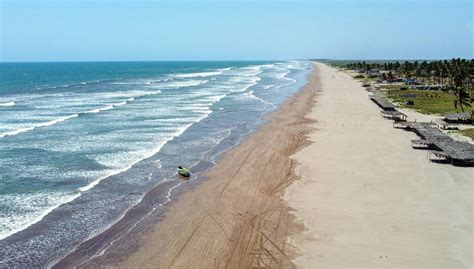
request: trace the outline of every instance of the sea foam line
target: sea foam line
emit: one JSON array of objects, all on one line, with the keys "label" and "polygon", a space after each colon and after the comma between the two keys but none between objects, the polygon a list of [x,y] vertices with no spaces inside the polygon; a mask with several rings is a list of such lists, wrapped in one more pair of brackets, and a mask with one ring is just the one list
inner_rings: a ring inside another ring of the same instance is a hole
[{"label": "sea foam line", "polygon": [[[123,238],[123,236],[128,234],[140,223],[147,218],[156,211],[157,207],[153,207],[149,212],[134,223],[127,230],[127,231],[120,236],[114,239],[105,247],[99,252],[93,255],[85,261],[73,267],[73,269],[80,267],[90,261],[105,254],[107,250],[111,248],[117,241]],[[179,182],[171,188],[169,188],[165,197],[167,199],[163,203],[159,203],[158,206],[162,207],[170,202],[171,202],[171,195],[173,190],[177,188],[183,184],[183,182]],[[123,219],[128,212],[127,209],[121,216],[118,220],[111,224],[100,232],[88,237],[84,242],[89,240],[102,233],[102,232],[107,230],[114,225]],[[50,268],[59,262],[63,258],[73,252],[77,250],[80,244],[73,249],[61,258],[52,263],[48,268]],[[131,208],[141,203],[145,195],[143,195],[139,201],[133,206]]]},{"label": "sea foam line", "polygon": [[273,107],[275,107],[275,105],[274,104],[255,95],[253,91],[248,91],[250,92],[244,92],[245,95],[251,97],[249,98],[255,99],[265,104],[269,105]]},{"label": "sea foam line", "polygon": [[13,101],[9,101],[11,102],[1,103],[0,102],[0,107],[8,107],[15,106],[16,103]]},{"label": "sea foam line", "polygon": [[202,77],[206,77],[219,75],[223,73],[224,72],[220,70],[218,71],[203,72],[189,73],[175,74],[174,77],[181,78],[187,78]]},{"label": "sea foam line", "polygon": [[[82,115],[89,114],[94,114],[113,109],[113,108],[123,106],[136,99],[136,97],[132,97],[127,99],[124,101],[116,103],[113,103],[104,107],[99,108],[86,111],[62,117],[49,121],[32,125],[32,126],[22,128],[0,134],[0,138],[11,136],[26,132],[31,131],[37,128],[49,126],[66,121],[67,120],[78,117]],[[161,93],[161,91],[155,91],[139,96],[140,97]]]},{"label": "sea foam line", "polygon": [[[171,196],[173,191],[184,183],[181,181],[175,185],[168,189],[167,194],[166,192],[165,199],[166,199],[163,203],[159,203],[158,206],[163,207],[171,201]],[[113,240],[102,250],[97,254],[95,254],[89,259],[77,266],[80,266],[97,257],[104,255],[107,250],[114,245],[115,242],[121,239],[120,237]],[[127,234],[131,231],[142,221],[150,216],[157,208],[153,207],[151,211],[141,218],[130,227],[125,234]],[[207,153],[214,149],[217,145],[230,135],[231,131],[228,130],[227,135],[218,140],[214,146],[212,146],[210,150],[205,153]],[[116,223],[124,218],[128,211],[127,209],[122,215],[119,219],[108,227],[104,231],[111,227]],[[141,198],[134,206],[141,203],[146,194],[141,197]],[[92,238],[98,234],[89,237],[86,241]],[[208,115],[204,117],[197,121],[198,122],[207,117]],[[199,161],[192,165],[193,168]],[[76,248],[69,253],[77,249],[77,246]],[[150,174],[149,177],[150,178],[152,174]],[[166,183],[166,181],[161,183]],[[76,268],[78,267],[73,267]]]},{"label": "sea foam line", "polygon": [[85,81],[77,83],[60,85],[56,86],[44,85],[39,85],[35,86],[35,89],[39,90],[54,89],[68,88],[71,87],[80,86],[105,82],[110,81],[108,80],[94,80],[92,81]]},{"label": "sea foam line", "polygon": [[139,162],[143,160],[151,157],[158,153],[165,144],[174,139],[174,138],[179,136],[194,123],[190,123],[180,128],[172,135],[167,139],[162,141],[157,147],[148,154],[143,157],[132,163],[126,167],[116,170],[104,176],[89,183],[88,185],[78,188],[78,191],[83,192],[87,191],[94,187],[98,184],[104,179],[118,174],[124,172],[128,170],[132,167]]},{"label": "sea foam line", "polygon": [[5,233],[1,233],[0,236],[0,240],[1,240],[9,236],[21,231],[38,222],[55,209],[61,205],[72,201],[79,197],[81,195],[78,193],[74,194],[73,194],[68,197],[68,195],[66,195],[67,198],[63,200],[59,203],[56,205],[50,207],[37,216],[33,218],[27,223],[23,225],[17,225],[16,228],[9,231]]},{"label": "sea foam line", "polygon": [[[94,187],[104,179],[111,176],[124,172],[128,170],[132,167],[139,162],[143,160],[151,157],[158,153],[165,144],[184,133],[186,130],[194,124],[201,121],[206,118],[213,112],[210,108],[205,111],[199,111],[204,112],[202,117],[196,121],[192,123],[187,124],[180,128],[172,135],[167,139],[163,140],[157,147],[148,154],[124,168],[116,170],[112,172],[105,176],[91,182],[87,185],[78,189],[78,191],[83,192],[87,191]],[[219,101],[226,96],[225,94],[223,95],[219,95],[214,97],[214,103]]]},{"label": "sea foam line", "polygon": [[[194,124],[195,122],[186,125],[176,131],[174,135],[169,138],[161,143],[149,154],[126,167],[112,172],[103,177],[91,182],[87,185],[83,187],[77,189],[76,193],[64,201],[43,211],[42,214],[26,225],[20,227],[14,231],[0,236],[0,240],[9,236],[13,234],[21,231],[38,222],[55,209],[64,204],[69,203],[81,196],[82,193],[91,189],[97,185],[104,179],[109,177],[126,171],[132,167],[137,163],[145,159],[149,158],[158,153],[165,144],[184,133],[184,131]],[[206,114],[196,122],[198,122],[207,117],[211,113]],[[166,197],[169,203],[169,196],[171,192],[176,186],[171,189]]]},{"label": "sea foam line", "polygon": [[158,84],[147,86],[150,88],[166,89],[167,88],[174,88],[189,87],[201,85],[206,83],[210,81],[208,80],[189,80],[187,81],[173,81],[168,83],[162,84]]},{"label": "sea foam line", "polygon": [[49,126],[65,121],[69,119],[74,118],[79,116],[79,114],[75,114],[67,116],[66,116],[56,119],[50,121],[37,124],[34,125],[29,127],[26,127],[11,131],[0,134],[0,138],[17,135],[18,134],[30,131],[40,127],[44,127]]}]

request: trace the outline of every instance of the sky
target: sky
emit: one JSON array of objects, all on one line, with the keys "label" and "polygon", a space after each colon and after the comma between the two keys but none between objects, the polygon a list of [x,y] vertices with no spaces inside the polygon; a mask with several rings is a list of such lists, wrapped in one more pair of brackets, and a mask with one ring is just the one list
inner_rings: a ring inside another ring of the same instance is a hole
[{"label": "sky", "polygon": [[268,0],[241,1],[223,0],[186,0],[163,1],[155,0],[128,1],[122,0],[0,0],[0,62],[18,61],[22,62],[39,61],[146,61],[201,60],[254,60],[315,59],[438,59],[458,57],[473,58],[473,0],[314,0],[274,1]]}]

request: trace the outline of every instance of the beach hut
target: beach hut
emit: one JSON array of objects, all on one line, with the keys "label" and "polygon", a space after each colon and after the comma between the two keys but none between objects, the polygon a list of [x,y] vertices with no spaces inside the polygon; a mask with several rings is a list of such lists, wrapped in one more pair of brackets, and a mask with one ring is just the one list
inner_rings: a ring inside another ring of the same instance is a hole
[{"label": "beach hut", "polygon": [[435,150],[431,151],[430,150],[429,156],[429,160],[432,162],[447,163],[449,158],[449,156],[445,153],[441,151]]},{"label": "beach hut", "polygon": [[445,115],[443,120],[448,123],[468,124],[474,124],[474,120],[472,111],[468,112],[458,113],[450,113]]},{"label": "beach hut", "polygon": [[474,166],[474,145],[467,142],[456,141],[436,127],[433,123],[415,122],[407,123],[408,129],[413,131],[423,139],[412,141],[412,147],[417,148],[428,147],[434,150],[430,154],[430,160],[439,162],[442,161],[448,162],[454,165],[470,166]]},{"label": "beach hut", "polygon": [[410,126],[409,122],[403,121],[399,120],[401,121],[394,121],[393,124],[393,128],[400,129],[409,129],[410,127]]},{"label": "beach hut", "polygon": [[385,111],[384,109],[381,113],[382,117],[393,120],[398,121],[406,121],[407,115],[396,110],[392,111]]},{"label": "beach hut", "polygon": [[440,119],[435,119],[434,121],[438,126],[439,129],[444,130],[457,130],[458,128],[459,127],[455,124],[444,121],[446,120]]},{"label": "beach hut", "polygon": [[377,92],[376,92],[369,98],[376,104],[385,111],[395,111],[395,106],[390,102],[383,97]]}]

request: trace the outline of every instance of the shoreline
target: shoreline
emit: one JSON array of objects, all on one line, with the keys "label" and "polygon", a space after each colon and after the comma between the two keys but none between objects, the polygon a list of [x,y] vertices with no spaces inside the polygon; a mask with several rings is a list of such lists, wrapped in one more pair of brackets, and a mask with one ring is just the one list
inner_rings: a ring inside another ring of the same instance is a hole
[{"label": "shoreline", "polygon": [[[180,214],[179,211],[187,201],[192,200],[193,192],[202,193],[206,187],[216,188],[220,184],[216,181],[220,176],[219,169],[232,169],[234,160],[232,156],[242,151],[241,146],[251,140],[257,142],[253,137],[268,129],[275,130],[283,117],[290,124],[296,118],[306,113],[299,109],[298,113],[290,113],[291,109],[300,108],[300,102],[306,102],[304,108],[310,109],[312,98],[307,99],[311,92],[307,88],[314,76],[315,68],[308,75],[306,85],[285,101],[278,110],[272,112],[265,117],[268,121],[249,134],[238,144],[232,147],[221,156],[216,166],[206,169],[204,175],[199,175],[198,179],[187,182],[185,188],[179,187],[179,195],[164,208],[160,208],[160,214],[148,213],[146,221],[139,224],[140,228],[135,226],[132,235],[127,234],[127,230],[134,225],[134,219],[146,215],[144,211],[156,204],[156,197],[162,197],[158,194],[162,188],[158,187],[146,195],[143,202],[136,208],[131,209],[121,220],[100,234],[84,242],[77,248],[55,263],[51,268],[60,268],[66,266],[86,267],[93,266],[111,266],[130,267],[126,265],[127,260],[134,259],[141,249],[146,248],[156,249],[155,246],[148,246],[150,239],[143,239],[156,234],[153,229],[166,225],[167,221],[176,224],[182,222],[175,216]],[[186,210],[194,211],[191,206],[185,205]],[[284,243],[286,236],[280,236],[280,241]],[[172,234],[167,229],[163,228],[163,233]],[[227,165],[222,165],[223,160],[228,160]],[[113,251],[105,252],[111,246]],[[285,134],[285,138],[289,138],[290,134]],[[282,149],[284,145],[280,145],[278,149]],[[121,261],[125,259],[121,264],[115,261]],[[262,151],[266,147],[260,146]],[[209,208],[213,204],[206,204]],[[160,266],[164,263],[160,259]],[[130,266],[137,266],[133,262]],[[285,149],[293,152],[292,146],[291,149]],[[226,192],[225,188],[220,193]],[[289,169],[293,170],[293,164]],[[272,129],[268,126],[273,124]],[[288,151],[287,160],[290,155]],[[121,237],[125,232],[126,236]],[[280,141],[285,143],[290,141]],[[287,117],[291,114],[292,118]],[[170,254],[166,252],[161,254]],[[272,150],[277,151],[277,148]]]}]

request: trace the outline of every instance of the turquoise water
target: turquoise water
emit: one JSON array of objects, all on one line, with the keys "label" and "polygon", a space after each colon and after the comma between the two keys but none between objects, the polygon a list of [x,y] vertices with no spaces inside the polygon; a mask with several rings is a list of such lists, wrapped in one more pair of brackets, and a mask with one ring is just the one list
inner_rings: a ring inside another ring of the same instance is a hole
[{"label": "turquoise water", "polygon": [[[192,166],[201,163],[214,163],[219,154],[237,143],[262,121],[264,115],[275,109],[290,95],[297,91],[304,83],[311,66],[305,61],[283,62],[122,62],[98,63],[0,63],[0,267],[44,266],[57,259],[86,239],[101,232],[122,217],[126,211],[141,200],[146,192],[157,185],[175,180],[176,165]],[[169,195],[161,199],[160,207],[169,201]]]}]

